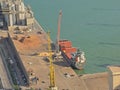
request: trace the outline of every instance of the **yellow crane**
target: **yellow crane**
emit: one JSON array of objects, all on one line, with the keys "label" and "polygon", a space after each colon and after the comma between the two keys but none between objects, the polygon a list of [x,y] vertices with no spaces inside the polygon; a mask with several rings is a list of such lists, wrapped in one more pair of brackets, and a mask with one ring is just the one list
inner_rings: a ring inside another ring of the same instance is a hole
[{"label": "yellow crane", "polygon": [[55,72],[52,59],[52,54],[51,45],[50,32],[46,33],[48,34],[48,49],[49,55],[50,69],[50,85],[49,89],[52,90],[58,90],[56,86],[55,85]]}]

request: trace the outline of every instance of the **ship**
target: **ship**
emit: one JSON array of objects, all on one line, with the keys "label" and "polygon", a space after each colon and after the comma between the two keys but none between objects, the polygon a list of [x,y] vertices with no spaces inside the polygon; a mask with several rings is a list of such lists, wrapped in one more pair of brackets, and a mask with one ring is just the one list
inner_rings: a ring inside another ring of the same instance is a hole
[{"label": "ship", "polygon": [[80,50],[75,47],[72,46],[72,42],[69,40],[60,40],[59,42],[59,46],[61,53],[61,54],[66,62],[73,68],[76,69],[80,70],[84,69],[84,67],[86,60],[84,52]]},{"label": "ship", "polygon": [[[72,46],[72,42],[68,40],[61,40],[60,37],[60,28],[61,24],[62,10],[60,10],[58,20],[58,27],[57,38],[55,46],[56,50],[56,55],[54,56],[58,56],[57,57],[61,55],[62,57],[63,55],[63,58],[72,68],[79,69],[79,70],[84,69],[84,65],[86,61],[86,59],[84,55],[85,55],[84,52]],[[58,54],[60,55],[57,55]]]}]

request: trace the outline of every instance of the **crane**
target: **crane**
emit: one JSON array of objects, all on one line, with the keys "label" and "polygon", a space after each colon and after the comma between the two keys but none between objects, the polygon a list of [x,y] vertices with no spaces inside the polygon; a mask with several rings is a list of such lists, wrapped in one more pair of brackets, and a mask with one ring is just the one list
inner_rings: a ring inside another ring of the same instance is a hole
[{"label": "crane", "polygon": [[59,46],[60,34],[60,30],[61,22],[62,14],[62,10],[60,10],[58,20],[58,30],[57,34],[56,47],[56,53],[59,53]]},{"label": "crane", "polygon": [[48,34],[48,49],[49,55],[50,69],[50,90],[58,90],[56,86],[55,85],[55,72],[52,60],[52,56],[51,43],[50,36],[50,32],[46,33]]}]

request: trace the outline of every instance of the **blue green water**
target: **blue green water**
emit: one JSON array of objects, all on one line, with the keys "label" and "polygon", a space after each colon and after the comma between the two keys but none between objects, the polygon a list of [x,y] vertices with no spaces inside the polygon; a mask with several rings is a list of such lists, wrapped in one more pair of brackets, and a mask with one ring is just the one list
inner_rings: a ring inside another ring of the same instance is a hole
[{"label": "blue green water", "polygon": [[[86,73],[90,73],[103,72],[107,70],[105,66],[112,65],[120,65],[120,16],[120,0],[25,0],[25,3],[30,5],[34,13],[34,16],[46,31],[50,30],[52,32],[51,37],[54,42],[56,38],[57,28],[57,23],[59,11],[61,9],[63,13],[61,27],[61,33],[60,38],[63,39],[68,39],[72,41],[73,42],[73,46],[77,47],[84,51],[86,56],[87,60],[84,71],[82,72]],[[80,73],[80,70],[75,72]]]}]

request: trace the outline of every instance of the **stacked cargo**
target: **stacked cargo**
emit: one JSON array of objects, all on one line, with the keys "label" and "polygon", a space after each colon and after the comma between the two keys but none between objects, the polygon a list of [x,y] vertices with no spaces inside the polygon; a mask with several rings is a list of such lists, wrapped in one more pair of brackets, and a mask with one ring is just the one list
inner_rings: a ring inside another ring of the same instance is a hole
[{"label": "stacked cargo", "polygon": [[63,53],[64,52],[69,59],[71,58],[71,54],[76,52],[78,50],[74,47],[72,47],[72,42],[68,40],[61,40],[59,41],[60,49]]},{"label": "stacked cargo", "polygon": [[59,43],[60,47],[63,48],[71,48],[72,46],[72,45],[71,41],[67,40],[60,40]]},{"label": "stacked cargo", "polygon": [[72,42],[68,40],[60,40],[59,42],[60,48],[63,52],[67,54],[68,53],[76,52],[78,50],[74,47],[72,47]]},{"label": "stacked cargo", "polygon": [[60,50],[62,53],[62,55],[64,58],[68,63],[69,64],[71,64],[69,65],[77,69],[83,69],[83,66],[86,60],[84,56],[84,52],[83,52],[78,49],[74,47],[72,47],[72,42],[68,40],[60,40],[59,43]]}]

